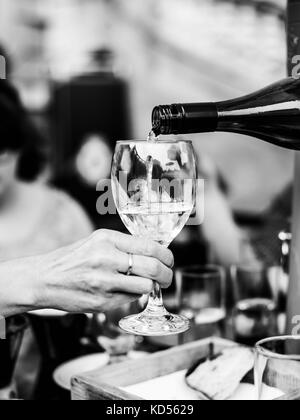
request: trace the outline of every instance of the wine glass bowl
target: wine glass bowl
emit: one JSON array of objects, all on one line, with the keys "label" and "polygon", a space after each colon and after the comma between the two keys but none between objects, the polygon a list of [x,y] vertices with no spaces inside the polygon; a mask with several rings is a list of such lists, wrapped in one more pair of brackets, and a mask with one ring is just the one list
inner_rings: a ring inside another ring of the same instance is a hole
[{"label": "wine glass bowl", "polygon": [[[155,241],[167,247],[180,232],[187,222],[194,208],[196,195],[196,162],[192,143],[188,141],[122,141],[117,143],[112,166],[112,189],[115,202],[118,212],[124,224],[132,235]],[[189,327],[189,322],[185,317],[171,314],[166,310],[163,304],[160,286],[154,282],[154,288],[145,311],[137,315],[130,316],[120,321],[120,327],[127,332],[135,334],[148,336],[171,335],[185,332]]]}]

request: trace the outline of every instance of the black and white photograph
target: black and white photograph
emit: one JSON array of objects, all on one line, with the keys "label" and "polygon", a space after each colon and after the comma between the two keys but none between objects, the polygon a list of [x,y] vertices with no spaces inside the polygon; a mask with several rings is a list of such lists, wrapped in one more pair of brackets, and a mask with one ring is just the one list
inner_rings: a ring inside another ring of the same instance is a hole
[{"label": "black and white photograph", "polygon": [[0,0],[0,401],[99,401],[99,415],[105,418],[120,415],[132,419],[153,416],[200,416],[203,401],[300,401],[300,0]]}]

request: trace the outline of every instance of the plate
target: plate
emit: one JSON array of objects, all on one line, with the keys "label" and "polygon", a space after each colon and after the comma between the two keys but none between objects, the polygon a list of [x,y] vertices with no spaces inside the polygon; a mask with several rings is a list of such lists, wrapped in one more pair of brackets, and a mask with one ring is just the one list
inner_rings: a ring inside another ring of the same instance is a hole
[{"label": "plate", "polygon": [[[91,355],[82,357],[68,362],[60,366],[54,371],[53,378],[56,384],[62,388],[69,391],[71,390],[71,381],[72,377],[91,371],[96,370],[107,365],[109,361],[109,355],[106,353],[99,353]],[[149,355],[149,353],[143,352],[133,351],[129,353],[128,358],[133,360],[142,358]]]},{"label": "plate", "polygon": [[42,310],[38,310],[29,312],[29,314],[41,317],[50,318],[58,317],[62,317],[67,315],[67,312],[59,311],[61,310],[48,309],[44,309]]}]

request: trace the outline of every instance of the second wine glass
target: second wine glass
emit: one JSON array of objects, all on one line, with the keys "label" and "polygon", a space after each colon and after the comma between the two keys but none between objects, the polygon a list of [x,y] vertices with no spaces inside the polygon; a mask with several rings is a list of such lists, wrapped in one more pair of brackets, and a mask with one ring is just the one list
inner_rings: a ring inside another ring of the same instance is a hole
[{"label": "second wine glass", "polygon": [[[192,143],[188,141],[161,141],[157,142],[135,141],[122,141],[117,143],[112,166],[112,186],[115,203],[121,219],[131,234],[136,236],[155,241],[167,247],[181,231],[187,222],[195,206],[196,190],[196,162]],[[189,327],[189,322],[185,317],[168,313],[164,306],[161,289],[156,282],[153,291],[150,295],[147,307],[141,314],[129,316],[120,321],[120,327],[127,332],[139,335],[150,336],[172,335],[185,332]]]}]

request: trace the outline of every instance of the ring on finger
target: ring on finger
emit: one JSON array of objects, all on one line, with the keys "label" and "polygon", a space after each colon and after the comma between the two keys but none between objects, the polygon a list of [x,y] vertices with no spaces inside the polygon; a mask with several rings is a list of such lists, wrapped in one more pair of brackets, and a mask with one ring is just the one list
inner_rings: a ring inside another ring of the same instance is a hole
[{"label": "ring on finger", "polygon": [[126,275],[129,276],[133,274],[133,254],[129,253],[128,255],[129,259],[128,264],[128,269]]}]

